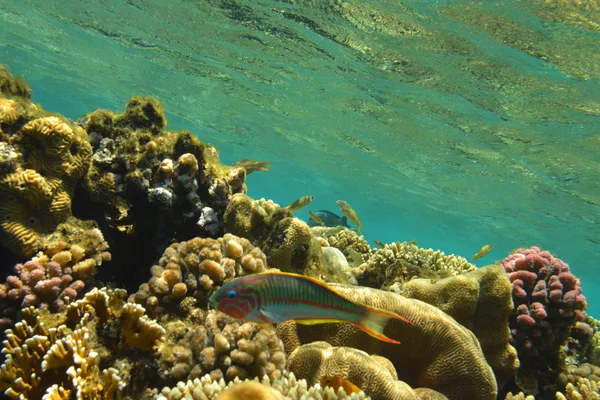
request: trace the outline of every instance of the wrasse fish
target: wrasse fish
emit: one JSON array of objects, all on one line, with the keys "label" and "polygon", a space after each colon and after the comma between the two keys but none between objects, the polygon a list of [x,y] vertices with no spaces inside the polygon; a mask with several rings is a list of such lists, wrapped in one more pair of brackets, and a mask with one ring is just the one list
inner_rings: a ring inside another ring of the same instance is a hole
[{"label": "wrasse fish", "polygon": [[246,174],[248,175],[254,172],[259,171],[269,171],[270,169],[271,162],[261,161],[257,161],[250,159],[244,159],[234,163],[233,166],[242,167],[246,170]]},{"label": "wrasse fish", "polygon": [[303,196],[298,199],[286,207],[291,213],[295,212],[310,204],[314,199],[314,197],[312,196]]},{"label": "wrasse fish", "polygon": [[[324,224],[324,226],[329,227],[335,227],[340,226],[345,227],[349,227],[347,221],[347,217],[344,216],[342,217],[332,212],[325,210],[320,210],[314,213]],[[311,219],[309,219],[308,224],[310,226],[317,226],[317,221],[311,215]]]},{"label": "wrasse fish", "polygon": [[348,380],[342,377],[338,376],[333,377],[327,376],[323,376],[320,381],[320,385],[323,387],[331,387],[336,393],[341,386],[348,396],[354,393],[360,393],[361,389]]},{"label": "wrasse fish", "polygon": [[279,323],[294,319],[297,323],[308,325],[326,323],[349,322],[377,339],[398,345],[399,342],[388,337],[382,332],[389,319],[401,320],[412,325],[410,321],[392,312],[353,302],[325,284],[311,277],[289,273],[275,272],[267,272],[244,276],[228,282],[211,295],[209,301],[214,308],[234,318],[261,323]]},{"label": "wrasse fish", "polygon": [[353,208],[346,202],[342,200],[338,200],[337,203],[343,215],[347,217],[358,229],[360,231],[362,227],[359,216],[357,214]]},{"label": "wrasse fish", "polygon": [[[309,211],[308,213],[311,219],[317,224],[323,226],[325,226],[325,222],[316,214],[312,211]],[[309,225],[310,227],[310,224]]]},{"label": "wrasse fish", "polygon": [[485,256],[492,250],[494,246],[491,244],[486,244],[475,254],[473,255],[471,259],[474,260],[481,258]]}]

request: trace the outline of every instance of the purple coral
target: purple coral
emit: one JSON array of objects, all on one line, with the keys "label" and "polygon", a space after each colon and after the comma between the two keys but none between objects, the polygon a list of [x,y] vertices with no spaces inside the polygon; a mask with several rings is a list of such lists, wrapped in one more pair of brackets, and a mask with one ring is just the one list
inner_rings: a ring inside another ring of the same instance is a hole
[{"label": "purple coral", "polygon": [[[521,363],[520,373],[525,371],[532,372],[538,376],[538,388],[544,392],[551,389],[552,384],[559,372],[559,348],[568,338],[571,328],[585,319],[587,303],[581,289],[580,281],[571,273],[568,264],[535,246],[529,249],[520,248],[504,259],[500,264],[507,272],[512,285],[513,299],[516,308],[509,321],[511,332],[511,343],[516,347]],[[543,377],[539,371],[547,371]]]},{"label": "purple coral", "polygon": [[[15,275],[8,276],[5,284],[0,284],[0,317],[14,316],[19,309],[31,306],[57,311],[64,304],[64,298],[75,299],[78,293],[83,291],[85,284],[80,280],[74,280],[70,266],[63,268],[57,261],[49,261],[43,264],[36,260],[32,260],[22,264],[17,264],[14,268]],[[0,318],[0,322],[5,320],[6,324],[10,324],[9,318]]]}]

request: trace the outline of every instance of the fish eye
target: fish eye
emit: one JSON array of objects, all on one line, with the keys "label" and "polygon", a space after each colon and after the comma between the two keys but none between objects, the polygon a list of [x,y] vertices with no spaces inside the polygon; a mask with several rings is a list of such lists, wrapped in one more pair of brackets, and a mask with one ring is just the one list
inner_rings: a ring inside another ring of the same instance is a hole
[{"label": "fish eye", "polygon": [[236,292],[232,290],[228,292],[227,291],[227,295],[229,299],[232,299],[236,297]]}]

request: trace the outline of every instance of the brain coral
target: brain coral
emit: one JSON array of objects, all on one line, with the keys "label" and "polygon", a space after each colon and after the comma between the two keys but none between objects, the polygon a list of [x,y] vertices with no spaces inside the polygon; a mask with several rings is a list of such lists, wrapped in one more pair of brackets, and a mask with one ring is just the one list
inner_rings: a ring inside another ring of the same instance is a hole
[{"label": "brain coral", "polygon": [[227,234],[218,239],[202,238],[195,238],[188,241],[173,244],[166,249],[158,264],[152,267],[151,271],[153,276],[147,284],[142,284],[138,292],[132,296],[132,300],[145,306],[151,315],[157,315],[163,314],[165,309],[175,312],[180,311],[179,304],[184,297],[190,297],[196,300],[201,307],[205,307],[210,294],[224,283],[238,276],[265,271],[267,266],[266,258],[259,248],[252,246],[248,240]]},{"label": "brain coral", "polygon": [[32,169],[20,170],[0,177],[0,243],[13,252],[27,257],[32,255],[40,246],[40,235],[47,233],[51,233],[59,223],[64,222],[71,214],[71,200],[67,192],[56,186],[51,185],[48,180]]},{"label": "brain coral", "polygon": [[387,244],[381,249],[375,251],[364,267],[364,276],[358,281],[362,284],[374,287],[388,288],[394,285],[400,285],[414,278],[441,278],[473,271],[476,267],[465,259],[454,255],[445,255],[443,252],[420,248],[410,242],[398,242]]},{"label": "brain coral", "polygon": [[500,264],[508,273],[512,286],[515,309],[509,320],[511,332],[511,342],[517,350],[521,364],[516,379],[522,390],[535,394],[540,391],[542,395],[553,396],[555,391],[554,383],[562,368],[560,349],[569,336],[570,331],[577,321],[583,321],[586,317],[586,300],[582,293],[579,280],[571,273],[568,265],[546,251],[541,251],[537,246],[529,249],[518,249],[503,260]]},{"label": "brain coral", "polygon": [[492,370],[486,362],[476,337],[469,331],[439,309],[418,300],[408,299],[394,293],[374,289],[342,285],[332,286],[345,296],[354,301],[394,312],[410,320],[415,325],[410,325],[401,321],[391,320],[384,331],[387,336],[401,341],[401,345],[389,344],[373,338],[349,323],[328,324],[311,326],[302,326],[290,321],[278,325],[277,330],[284,343],[287,352],[291,352],[301,345],[315,341],[325,341],[334,346],[345,346],[388,357],[398,372],[398,378],[414,388],[432,389],[452,399],[476,398],[481,399],[495,399],[497,391],[496,381]]},{"label": "brain coral", "polygon": [[373,400],[398,399],[416,400],[420,399],[419,395],[409,386],[405,383],[397,380],[387,368],[375,358],[362,351],[348,347],[333,347],[325,342],[315,342],[297,347],[291,354],[288,361],[288,370],[300,378],[305,379],[310,386],[320,382],[325,378],[338,377],[344,377],[362,390]]},{"label": "brain coral", "polygon": [[424,301],[440,309],[452,317],[459,323],[473,332],[478,339],[487,361],[494,371],[499,387],[503,386],[509,379],[514,376],[519,365],[516,350],[510,344],[510,330],[508,326],[509,316],[514,312],[511,285],[507,275],[501,267],[492,265],[459,275],[438,280],[420,279],[413,279],[403,285],[401,295]]}]

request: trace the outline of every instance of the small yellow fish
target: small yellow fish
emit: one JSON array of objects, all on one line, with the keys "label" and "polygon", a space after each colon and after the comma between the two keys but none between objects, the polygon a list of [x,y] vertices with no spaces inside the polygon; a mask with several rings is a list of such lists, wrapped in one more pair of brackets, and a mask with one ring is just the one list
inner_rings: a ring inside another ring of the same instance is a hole
[{"label": "small yellow fish", "polygon": [[374,244],[378,247],[380,248],[384,248],[385,246],[385,244],[384,243],[380,241],[374,240]]},{"label": "small yellow fish", "polygon": [[285,208],[292,212],[292,213],[297,211],[308,205],[314,200],[314,196],[303,196],[298,199],[286,207]]},{"label": "small yellow fish", "polygon": [[359,216],[357,214],[353,208],[346,202],[342,200],[338,200],[337,203],[343,215],[347,217],[357,228],[360,231],[362,227]]},{"label": "small yellow fish", "polygon": [[338,376],[333,377],[329,376],[323,376],[320,381],[320,385],[323,387],[331,387],[336,393],[341,386],[348,396],[354,393],[360,393],[361,389],[345,378]]},{"label": "small yellow fish", "polygon": [[325,224],[323,220],[315,213],[312,211],[308,211],[309,216],[313,219],[313,221],[319,225],[324,226]]},{"label": "small yellow fish", "polygon": [[491,244],[486,244],[475,254],[473,255],[471,259],[474,260],[481,258],[485,256],[492,250],[494,246]]},{"label": "small yellow fish", "polygon": [[363,256],[357,251],[354,248],[350,247],[346,249],[351,259],[350,265],[354,267],[357,267],[363,264],[364,262]]},{"label": "small yellow fish", "polygon": [[405,243],[408,244],[416,245],[418,244],[418,240],[414,239]]},{"label": "small yellow fish", "polygon": [[244,159],[234,163],[233,166],[243,167],[246,171],[247,175],[257,171],[269,171],[270,169],[271,162],[261,161],[257,161],[250,159]]}]

